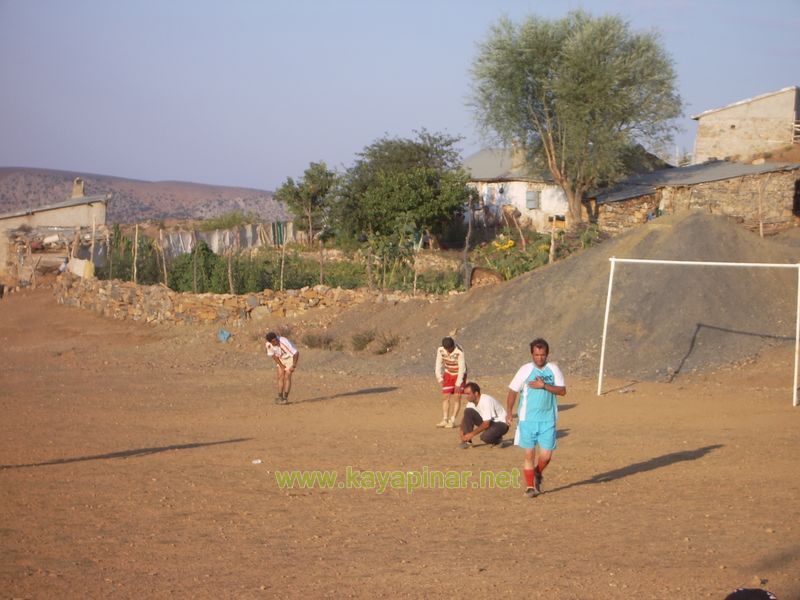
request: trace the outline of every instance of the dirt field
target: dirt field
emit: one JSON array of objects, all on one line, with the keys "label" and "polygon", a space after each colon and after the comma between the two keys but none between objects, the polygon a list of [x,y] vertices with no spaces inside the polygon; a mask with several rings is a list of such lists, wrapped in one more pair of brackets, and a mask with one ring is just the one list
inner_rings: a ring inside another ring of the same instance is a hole
[{"label": "dirt field", "polygon": [[[254,336],[240,335],[235,344],[218,344],[213,331],[117,322],[56,304],[49,290],[14,294],[0,302],[0,589],[4,598],[53,598],[468,597],[505,596],[543,598],[721,598],[738,586],[764,586],[783,600],[800,599],[800,408],[791,407],[791,347],[775,348],[744,368],[666,384],[607,381],[605,395],[595,396],[596,381],[567,376],[568,394],[561,402],[559,448],[545,478],[545,495],[526,499],[521,489],[475,489],[478,471],[506,472],[521,465],[522,453],[518,448],[458,450],[455,432],[433,428],[441,412],[433,376],[392,377],[392,370],[359,377],[313,369],[319,352],[304,349],[291,406],[272,405],[272,373]],[[278,489],[277,470],[337,470],[342,481],[346,469],[472,471],[465,489],[374,490],[358,489]],[[484,391],[503,400],[510,373],[480,380]],[[519,365],[527,359],[523,347],[509,358]]]}]

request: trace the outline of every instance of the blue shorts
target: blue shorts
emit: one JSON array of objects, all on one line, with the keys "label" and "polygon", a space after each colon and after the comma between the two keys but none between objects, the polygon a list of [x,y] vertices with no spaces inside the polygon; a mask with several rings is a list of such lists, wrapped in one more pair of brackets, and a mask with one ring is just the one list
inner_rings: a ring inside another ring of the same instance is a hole
[{"label": "blue shorts", "polygon": [[530,449],[535,448],[537,442],[541,449],[551,451],[556,449],[556,423],[552,421],[546,422],[537,422],[519,421],[515,437],[515,444],[523,448]]}]

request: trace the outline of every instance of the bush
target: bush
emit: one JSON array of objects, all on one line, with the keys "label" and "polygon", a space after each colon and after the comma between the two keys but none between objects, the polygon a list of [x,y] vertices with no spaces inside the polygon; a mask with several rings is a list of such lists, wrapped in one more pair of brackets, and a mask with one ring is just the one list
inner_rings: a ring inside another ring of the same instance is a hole
[{"label": "bush", "polygon": [[353,334],[351,341],[352,348],[356,351],[363,351],[376,337],[376,329],[371,329],[366,331]]},{"label": "bush", "polygon": [[342,344],[336,338],[329,334],[322,334],[308,333],[303,337],[302,341],[307,347],[314,348],[319,348],[327,350],[336,350],[338,351],[343,349]]},{"label": "bush", "polygon": [[258,216],[250,212],[245,213],[241,211],[234,211],[204,220],[198,224],[199,231],[211,231],[221,229],[229,229],[247,224],[255,223],[261,220]]},{"label": "bush", "polygon": [[401,340],[400,336],[382,332],[377,337],[377,346],[374,353],[380,355],[390,352]]}]

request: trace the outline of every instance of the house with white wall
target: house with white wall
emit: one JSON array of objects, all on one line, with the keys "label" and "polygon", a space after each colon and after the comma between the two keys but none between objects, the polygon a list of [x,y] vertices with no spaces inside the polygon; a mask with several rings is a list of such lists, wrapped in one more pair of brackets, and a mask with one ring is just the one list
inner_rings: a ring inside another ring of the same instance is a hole
[{"label": "house with white wall", "polygon": [[484,149],[467,158],[462,165],[470,175],[469,184],[478,191],[486,220],[497,219],[501,224],[503,207],[512,207],[519,212],[519,220],[521,224],[539,231],[546,231],[551,228],[554,219],[561,223],[568,209],[567,198],[561,187],[555,184],[549,173],[535,173],[527,166],[523,155],[510,149]]}]

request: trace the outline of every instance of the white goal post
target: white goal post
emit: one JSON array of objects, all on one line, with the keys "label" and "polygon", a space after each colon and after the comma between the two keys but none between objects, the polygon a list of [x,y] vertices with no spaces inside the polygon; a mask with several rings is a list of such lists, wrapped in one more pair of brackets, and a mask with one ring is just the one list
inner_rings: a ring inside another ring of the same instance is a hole
[{"label": "white goal post", "polygon": [[794,374],[792,392],[792,398],[793,406],[798,407],[798,355],[800,351],[800,263],[796,264],[744,263],[665,260],[647,259],[631,259],[610,257],[610,264],[609,282],[607,296],[602,337],[597,394],[601,396],[604,367],[604,362],[608,323],[611,304],[614,274],[616,263],[636,263],[685,266],[708,266],[723,267],[795,269],[798,273],[798,282],[796,312],[795,337]]}]

